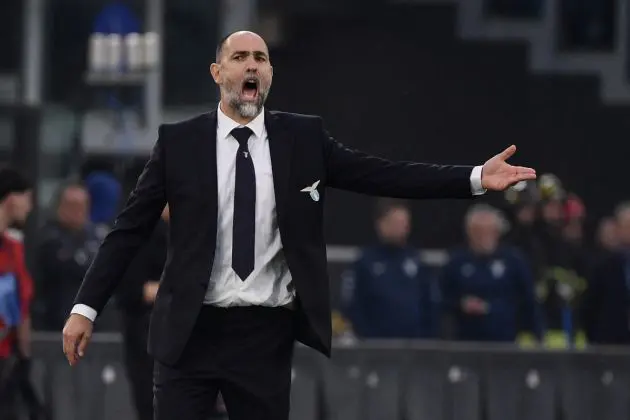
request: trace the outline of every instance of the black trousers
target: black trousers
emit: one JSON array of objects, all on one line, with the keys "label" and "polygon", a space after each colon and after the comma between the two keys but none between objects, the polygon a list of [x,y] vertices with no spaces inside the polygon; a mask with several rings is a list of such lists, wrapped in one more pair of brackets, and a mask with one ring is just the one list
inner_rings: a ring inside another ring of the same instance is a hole
[{"label": "black trousers", "polygon": [[127,375],[130,382],[133,402],[136,410],[138,420],[153,420],[153,361],[151,357],[147,352],[147,343],[150,314],[143,312],[136,313],[132,312],[122,312],[124,344],[124,358]]},{"label": "black trousers", "polygon": [[292,359],[294,343],[294,317],[292,311],[284,308],[240,307],[226,309],[207,306],[202,309],[189,341],[177,366],[166,366],[156,362],[154,376],[155,420],[206,420],[213,409],[218,392],[222,395],[230,420],[288,420],[289,414]]}]

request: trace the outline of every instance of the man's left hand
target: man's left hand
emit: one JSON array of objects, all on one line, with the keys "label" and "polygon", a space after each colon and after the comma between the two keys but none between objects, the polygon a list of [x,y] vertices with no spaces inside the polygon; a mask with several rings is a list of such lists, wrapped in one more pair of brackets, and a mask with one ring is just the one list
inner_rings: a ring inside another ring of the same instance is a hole
[{"label": "man's left hand", "polygon": [[502,191],[511,186],[521,181],[537,179],[535,170],[531,168],[511,165],[506,162],[516,151],[516,146],[512,145],[500,153],[490,159],[483,165],[481,181],[483,188],[489,190]]}]

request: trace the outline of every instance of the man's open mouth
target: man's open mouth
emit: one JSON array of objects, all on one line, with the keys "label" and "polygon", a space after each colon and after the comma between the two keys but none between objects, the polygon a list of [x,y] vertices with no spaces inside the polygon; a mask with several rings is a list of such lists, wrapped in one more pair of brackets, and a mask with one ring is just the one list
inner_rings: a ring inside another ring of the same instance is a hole
[{"label": "man's open mouth", "polygon": [[245,100],[256,100],[258,93],[258,88],[259,84],[258,79],[254,78],[249,78],[244,81],[242,91],[242,95]]}]

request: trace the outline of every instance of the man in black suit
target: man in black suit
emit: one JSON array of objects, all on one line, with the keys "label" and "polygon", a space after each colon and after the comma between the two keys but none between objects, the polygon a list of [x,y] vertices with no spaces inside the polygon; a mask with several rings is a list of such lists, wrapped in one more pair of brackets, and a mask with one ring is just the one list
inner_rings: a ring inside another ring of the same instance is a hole
[{"label": "man in black suit", "polygon": [[168,255],[151,320],[148,349],[156,361],[154,377],[155,420],[203,420],[220,390],[231,420],[288,419],[293,345],[295,339],[330,356],[331,324],[326,251],[322,229],[325,188],[330,187],[373,195],[412,199],[447,198],[470,198],[487,190],[501,190],[518,181],[536,178],[533,169],[511,166],[504,161],[516,151],[514,146],[488,160],[483,166],[445,166],[382,160],[345,147],[327,134],[319,117],[267,111],[263,107],[272,82],[272,69],[265,40],[252,32],[237,32],[222,40],[210,70],[222,93],[218,109],[186,121],[160,127],[158,140],[132,194],[101,247],[77,294],[76,304],[64,328],[64,352],[72,366],[83,356],[92,331],[92,322],[104,306],[137,250],[149,236],[167,201],[171,212]]}]

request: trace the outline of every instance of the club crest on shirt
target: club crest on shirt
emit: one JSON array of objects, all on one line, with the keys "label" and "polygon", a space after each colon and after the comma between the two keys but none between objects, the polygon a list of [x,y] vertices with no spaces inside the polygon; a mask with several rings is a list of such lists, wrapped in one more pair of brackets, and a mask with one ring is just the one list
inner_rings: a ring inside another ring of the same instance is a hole
[{"label": "club crest on shirt", "polygon": [[505,263],[501,260],[497,260],[493,261],[490,267],[492,274],[495,278],[499,278],[502,277],[505,272],[506,266],[505,268]]},{"label": "club crest on shirt", "polygon": [[316,180],[311,186],[308,186],[302,189],[301,192],[308,192],[312,200],[316,202],[320,200],[320,195],[318,191],[317,192],[317,188],[320,182],[320,180]]},{"label": "club crest on shirt", "polygon": [[414,277],[417,273],[418,271],[418,267],[416,263],[411,258],[407,258],[404,262],[402,267],[405,273],[408,277]]}]

